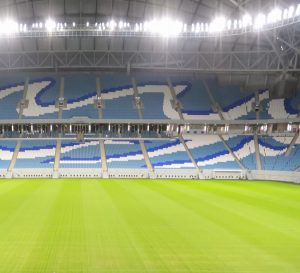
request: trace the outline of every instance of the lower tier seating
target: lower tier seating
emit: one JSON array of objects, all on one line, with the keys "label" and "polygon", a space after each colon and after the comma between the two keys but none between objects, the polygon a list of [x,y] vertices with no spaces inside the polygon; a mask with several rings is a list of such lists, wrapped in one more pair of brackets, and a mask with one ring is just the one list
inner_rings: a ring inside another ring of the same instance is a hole
[{"label": "lower tier seating", "polygon": [[262,160],[262,166],[264,170],[273,170],[292,171],[296,170],[300,165],[300,144],[298,141],[291,150],[290,154],[286,155],[287,149],[293,138],[289,137],[265,137],[259,139],[260,152]]},{"label": "lower tier seating", "polygon": [[180,169],[194,169],[195,167],[193,164],[180,140],[176,139],[174,140],[161,140],[145,141],[145,145],[151,162],[154,169],[161,169],[166,168],[173,169],[171,168]]},{"label": "lower tier seating", "polygon": [[198,165],[202,169],[239,169],[240,167],[236,162],[234,158],[225,146],[218,135],[204,135],[200,137],[198,136],[185,136],[186,143],[194,158]]},{"label": "lower tier seating", "polygon": [[123,141],[105,140],[105,148],[108,168],[116,168],[135,169],[146,168],[146,165],[139,141]]},{"label": "lower tier seating", "polygon": [[[191,155],[201,170],[219,169],[226,170],[241,169],[239,164],[218,135],[184,135],[185,143],[189,150]],[[287,156],[286,152],[292,140],[291,136],[289,137],[259,137],[258,140],[260,156],[263,170],[284,171],[291,171],[300,170],[300,139],[299,137]],[[145,140],[144,143],[151,163],[154,169],[187,169],[196,170],[194,164],[184,146],[179,139],[159,139],[155,140]],[[83,142],[79,142],[70,140],[63,140],[61,146],[60,165],[60,169],[96,169],[101,170],[102,166],[101,159],[100,144],[98,140],[87,140]],[[106,140],[104,141],[108,169],[142,169],[146,171],[147,167],[141,147],[140,142],[135,140]],[[43,169],[53,169],[55,160],[56,144],[56,140],[23,140],[14,166],[15,169],[28,169],[32,168]],[[232,136],[223,136],[225,141],[242,165],[249,170],[257,170],[255,145],[253,136]],[[8,169],[12,160],[17,141],[13,140],[0,140],[0,169],[4,171]]]},{"label": "lower tier seating", "polygon": [[26,140],[22,141],[21,145],[15,165],[14,169],[25,168],[53,168],[51,162],[55,162],[54,161],[56,146],[56,141],[38,140]]},{"label": "lower tier seating", "polygon": [[61,150],[60,164],[60,168],[90,168],[88,169],[96,168],[100,169],[101,165],[100,146],[99,141],[86,141],[82,142],[68,141],[62,141]]},{"label": "lower tier seating", "polygon": [[3,140],[1,141],[0,142],[0,169],[8,169],[9,166],[14,153],[15,147],[17,142],[13,140]]}]

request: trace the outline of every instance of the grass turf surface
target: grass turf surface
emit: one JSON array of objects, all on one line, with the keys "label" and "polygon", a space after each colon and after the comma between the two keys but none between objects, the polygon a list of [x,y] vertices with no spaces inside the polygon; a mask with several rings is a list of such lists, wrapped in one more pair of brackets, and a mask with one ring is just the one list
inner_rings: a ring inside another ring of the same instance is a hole
[{"label": "grass turf surface", "polygon": [[0,272],[61,273],[98,272],[181,272],[241,273],[252,272],[293,273],[300,272],[300,186],[290,184],[265,182],[218,182],[127,180],[29,180],[0,180]]}]

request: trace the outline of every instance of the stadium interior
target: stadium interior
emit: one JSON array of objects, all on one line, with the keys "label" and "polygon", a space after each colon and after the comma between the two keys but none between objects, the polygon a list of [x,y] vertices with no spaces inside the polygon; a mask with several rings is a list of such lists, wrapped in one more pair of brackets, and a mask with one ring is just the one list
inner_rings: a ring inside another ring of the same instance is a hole
[{"label": "stadium interior", "polygon": [[[300,6],[290,0],[276,5],[271,1],[219,1],[138,1],[36,1],[32,0],[3,4],[3,20],[0,25],[1,39],[0,68],[3,72],[0,81],[0,176],[4,178],[39,177],[83,177],[180,178],[203,179],[213,178],[234,179],[262,179],[271,177],[299,181],[300,176],[299,123],[300,100],[298,74],[299,67],[298,30]],[[265,7],[268,12],[255,14]]]},{"label": "stadium interior", "polygon": [[[217,79],[199,79],[185,75],[169,77],[140,74],[129,76],[125,73],[82,73],[76,74],[47,74],[28,76],[25,81],[18,75],[2,78],[0,107],[2,117],[6,122],[1,129],[1,177],[82,177],[193,178],[223,178],[234,179],[251,178],[251,174],[258,175],[263,171],[277,175],[279,171],[299,174],[300,166],[300,149],[299,126],[289,121],[299,116],[300,96],[297,92],[291,97],[271,99],[270,90],[248,91],[232,83],[223,83]],[[262,121],[262,124],[247,125],[248,121]],[[238,121],[238,124],[225,124],[229,121]],[[277,124],[265,124],[269,119]],[[214,121],[224,122],[215,126]]]},{"label": "stadium interior", "polygon": [[0,272],[25,273],[97,273],[101,272],[154,273],[299,273],[300,227],[300,82],[300,2],[295,0],[0,0]]}]

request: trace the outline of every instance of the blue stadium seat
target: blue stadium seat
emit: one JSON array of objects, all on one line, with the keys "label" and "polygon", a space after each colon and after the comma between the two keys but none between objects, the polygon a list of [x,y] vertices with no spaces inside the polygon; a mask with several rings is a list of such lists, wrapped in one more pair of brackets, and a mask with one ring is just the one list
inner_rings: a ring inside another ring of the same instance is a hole
[{"label": "blue stadium seat", "polygon": [[66,140],[62,142],[61,151],[60,168],[86,168],[95,169],[93,168],[100,169],[101,165],[100,146],[99,141],[83,141],[85,142],[67,141]]},{"label": "blue stadium seat", "polygon": [[139,141],[120,141],[107,140],[105,143],[105,148],[108,168],[114,168],[135,169],[146,168],[146,162],[145,164],[143,153],[142,153]]},{"label": "blue stadium seat", "polygon": [[3,140],[1,141],[0,142],[0,169],[8,169],[9,166],[14,152],[15,148],[17,142],[13,140]]},{"label": "blue stadium seat", "polygon": [[56,145],[56,141],[42,140],[26,140],[22,141],[20,150],[19,151],[14,169],[29,168],[48,168],[52,169],[54,160]]}]

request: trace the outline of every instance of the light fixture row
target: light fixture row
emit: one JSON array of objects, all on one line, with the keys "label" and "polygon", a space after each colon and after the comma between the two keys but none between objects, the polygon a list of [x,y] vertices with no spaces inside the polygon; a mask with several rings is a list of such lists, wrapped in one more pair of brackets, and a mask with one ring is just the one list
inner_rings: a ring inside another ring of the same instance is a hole
[{"label": "light fixture row", "polygon": [[141,23],[131,23],[120,20],[120,21],[113,20],[113,19],[107,22],[97,22],[93,24],[87,21],[84,25],[79,25],[75,22],[70,23],[62,22],[57,22],[53,19],[49,18],[43,22],[35,22],[30,25],[26,24],[20,24],[10,18],[0,22],[0,34],[5,35],[12,35],[17,33],[21,33],[41,31],[46,31],[50,33],[59,31],[74,30],[85,30],[109,32],[125,32],[148,33],[155,34],[164,37],[175,37],[187,33],[196,35],[200,33],[218,33],[245,30],[260,31],[267,27],[270,27],[295,21],[295,19],[300,19],[300,3],[296,6],[291,6],[285,9],[275,8],[267,14],[259,13],[255,16],[251,16],[250,14],[245,14],[242,18],[233,20],[221,15],[216,17],[209,23],[194,23],[189,25],[178,20],[166,17],[159,19],[155,19]]}]

